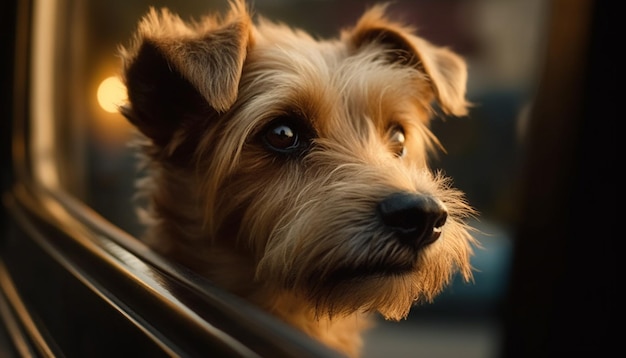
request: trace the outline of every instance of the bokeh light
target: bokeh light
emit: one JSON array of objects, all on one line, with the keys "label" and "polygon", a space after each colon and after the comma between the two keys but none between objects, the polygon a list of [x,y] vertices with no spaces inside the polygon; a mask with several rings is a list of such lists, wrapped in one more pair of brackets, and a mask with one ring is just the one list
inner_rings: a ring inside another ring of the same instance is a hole
[{"label": "bokeh light", "polygon": [[103,80],[100,84],[97,91],[97,97],[100,107],[107,112],[112,113],[117,113],[119,105],[123,104],[126,99],[126,88],[120,79],[114,75]]}]

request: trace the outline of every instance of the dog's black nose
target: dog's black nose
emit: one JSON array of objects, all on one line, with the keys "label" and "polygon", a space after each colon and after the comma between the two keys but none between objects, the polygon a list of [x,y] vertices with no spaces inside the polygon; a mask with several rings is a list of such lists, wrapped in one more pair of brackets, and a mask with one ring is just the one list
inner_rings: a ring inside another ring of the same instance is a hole
[{"label": "dog's black nose", "polygon": [[378,211],[384,224],[389,228],[395,232],[397,236],[408,243],[421,247],[432,243],[438,239],[441,233],[441,229],[447,219],[447,211],[440,201],[430,196],[401,192],[390,194],[378,204]]}]

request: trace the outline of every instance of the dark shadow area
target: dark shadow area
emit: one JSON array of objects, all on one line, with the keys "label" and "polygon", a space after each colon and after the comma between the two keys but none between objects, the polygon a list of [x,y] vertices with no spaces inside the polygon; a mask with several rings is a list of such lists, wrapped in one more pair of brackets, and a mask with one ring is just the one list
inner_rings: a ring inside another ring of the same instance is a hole
[{"label": "dark shadow area", "polygon": [[504,307],[505,336],[502,357],[542,357],[565,353],[590,353],[594,356],[604,356],[617,350],[614,301],[617,284],[617,258],[615,241],[619,184],[619,174],[616,180],[616,93],[612,87],[616,73],[615,57],[611,53],[611,14],[617,11],[606,1],[576,1],[559,0],[553,2],[548,37],[548,47],[539,90],[529,125],[523,178],[520,193],[521,204],[515,236],[514,258],[508,298]]}]

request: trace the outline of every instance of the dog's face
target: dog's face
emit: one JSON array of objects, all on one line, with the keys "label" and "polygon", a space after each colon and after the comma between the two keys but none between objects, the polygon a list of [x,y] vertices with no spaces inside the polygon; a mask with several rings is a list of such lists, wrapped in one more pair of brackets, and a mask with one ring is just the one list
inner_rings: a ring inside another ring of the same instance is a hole
[{"label": "dog's face", "polygon": [[[149,141],[145,149],[161,176],[153,204],[160,221],[179,220],[179,225],[195,221],[202,245],[228,247],[252,260],[255,280],[270,288],[295,292],[317,309],[318,314],[338,314],[359,311],[378,311],[388,318],[398,319],[406,316],[414,300],[431,300],[459,270],[466,279],[471,277],[469,258],[473,241],[463,220],[472,213],[460,192],[450,187],[449,180],[428,168],[429,157],[439,144],[428,128],[435,104],[447,114],[465,115],[468,104],[465,100],[466,69],[463,61],[449,50],[435,46],[412,34],[411,30],[384,18],[384,7],[371,8],[352,29],[343,31],[337,39],[321,42],[304,33],[262,20],[254,26],[243,3],[235,3],[224,19],[208,18],[192,26],[167,12],[151,12],[140,25],[134,44],[122,53],[130,104],[122,112]],[[166,197],[180,191],[179,200],[186,201],[184,213],[168,213]],[[174,188],[167,176],[187,176],[196,188]]]}]

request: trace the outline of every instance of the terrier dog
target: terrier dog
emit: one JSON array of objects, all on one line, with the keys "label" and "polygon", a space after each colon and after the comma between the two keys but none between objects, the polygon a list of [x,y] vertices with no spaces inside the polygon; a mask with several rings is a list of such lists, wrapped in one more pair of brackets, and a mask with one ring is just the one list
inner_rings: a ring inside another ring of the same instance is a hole
[{"label": "terrier dog", "polygon": [[335,39],[319,40],[299,30],[261,18],[254,21],[244,0],[232,0],[226,13],[186,22],[166,9],[152,10],[141,20],[130,44],[120,49],[128,101],[120,111],[138,130],[147,175],[139,183],[139,193],[147,202],[142,216],[147,225],[146,240],[156,251],[199,272],[221,287],[240,296],[348,356],[360,355],[363,330],[370,326],[370,314],[377,312],[390,321],[405,318],[414,303],[431,301],[459,272],[467,281],[473,277],[470,259],[476,242],[466,221],[475,214],[461,193],[442,172],[429,169],[429,159],[441,146],[429,129],[429,121],[440,113],[465,117],[470,104],[465,98],[467,70],[464,60],[447,48],[439,47],[414,34],[414,29],[388,18],[385,4],[367,8],[354,27],[342,31]]}]

